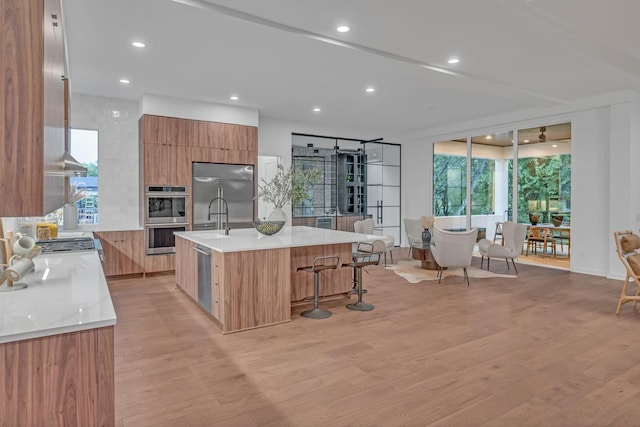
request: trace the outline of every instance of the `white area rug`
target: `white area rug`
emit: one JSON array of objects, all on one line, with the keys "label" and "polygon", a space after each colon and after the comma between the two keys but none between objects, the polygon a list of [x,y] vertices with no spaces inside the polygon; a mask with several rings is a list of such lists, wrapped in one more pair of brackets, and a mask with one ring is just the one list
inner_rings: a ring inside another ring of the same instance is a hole
[{"label": "white area rug", "polygon": [[[437,276],[439,271],[433,270],[421,269],[421,261],[412,260],[410,261],[399,261],[398,264],[389,265],[387,268],[392,270],[398,275],[402,277],[410,283],[418,283],[422,281],[438,280]],[[470,279],[489,278],[515,278],[518,276],[512,275],[497,274],[472,266],[467,269]],[[457,276],[464,277],[464,272],[462,268],[451,268],[443,271],[443,278],[450,276]]]}]

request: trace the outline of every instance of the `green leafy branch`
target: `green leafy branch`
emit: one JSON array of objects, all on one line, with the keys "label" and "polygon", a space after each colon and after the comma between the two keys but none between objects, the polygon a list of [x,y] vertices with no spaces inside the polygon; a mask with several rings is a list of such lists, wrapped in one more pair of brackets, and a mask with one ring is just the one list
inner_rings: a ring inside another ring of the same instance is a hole
[{"label": "green leafy branch", "polygon": [[292,167],[286,171],[282,165],[278,165],[278,169],[274,177],[268,183],[263,177],[259,186],[258,197],[269,203],[273,204],[277,208],[283,208],[290,200],[293,205],[297,205],[309,199],[309,191],[313,185],[319,183],[322,178],[322,171],[318,168],[303,170]]}]

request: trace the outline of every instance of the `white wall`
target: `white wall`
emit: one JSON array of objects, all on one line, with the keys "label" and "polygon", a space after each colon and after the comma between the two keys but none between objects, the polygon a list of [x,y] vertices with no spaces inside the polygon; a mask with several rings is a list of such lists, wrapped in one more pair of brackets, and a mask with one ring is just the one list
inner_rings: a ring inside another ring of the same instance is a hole
[{"label": "white wall", "polygon": [[70,127],[84,129],[94,129],[99,131],[99,151],[98,155],[99,167],[98,176],[99,184],[99,224],[93,227],[85,226],[79,227],[101,230],[127,230],[140,228],[139,222],[138,145],[138,120],[140,116],[139,104],[137,102],[79,94],[73,94],[71,98]]},{"label": "white wall", "polygon": [[217,104],[203,101],[183,99],[151,94],[145,94],[141,101],[141,110],[142,114],[154,115],[215,122],[235,124],[249,126],[258,126],[258,110],[221,104]]}]

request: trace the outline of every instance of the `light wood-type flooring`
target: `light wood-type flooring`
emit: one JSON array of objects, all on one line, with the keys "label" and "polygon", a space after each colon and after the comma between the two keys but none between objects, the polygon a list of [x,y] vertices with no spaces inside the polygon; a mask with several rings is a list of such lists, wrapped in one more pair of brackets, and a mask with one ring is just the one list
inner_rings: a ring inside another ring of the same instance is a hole
[{"label": "light wood-type flooring", "polygon": [[[174,285],[173,275],[109,280],[118,319],[115,329],[116,417],[118,426],[427,426],[639,426],[640,418],[640,312],[627,303],[618,317],[614,314],[622,282],[560,270],[518,264],[518,279],[472,279],[469,287],[460,276],[437,282],[408,283],[380,265],[364,272],[365,301],[376,305],[372,312],[356,312],[345,309],[346,298],[323,303],[334,315],[324,320],[309,320],[298,315],[305,307],[296,307],[290,323],[222,336],[219,328]],[[505,262],[493,262],[492,272],[507,273]],[[406,259],[407,248],[395,249],[394,259]]]}]

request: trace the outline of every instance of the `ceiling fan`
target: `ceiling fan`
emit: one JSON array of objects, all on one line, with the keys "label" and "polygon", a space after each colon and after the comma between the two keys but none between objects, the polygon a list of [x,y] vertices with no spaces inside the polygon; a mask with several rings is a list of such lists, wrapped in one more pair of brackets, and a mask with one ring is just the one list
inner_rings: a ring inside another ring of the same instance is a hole
[{"label": "ceiling fan", "polygon": [[538,137],[539,142],[546,142],[546,136],[544,132],[546,131],[546,127],[540,127],[540,132],[541,132],[539,136]]}]

